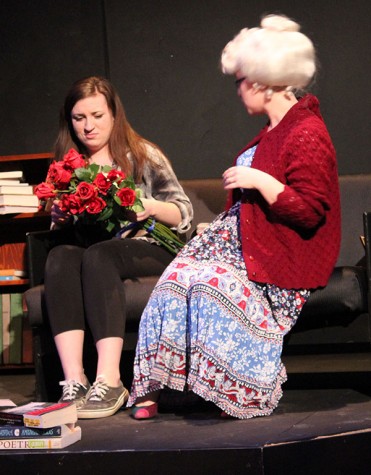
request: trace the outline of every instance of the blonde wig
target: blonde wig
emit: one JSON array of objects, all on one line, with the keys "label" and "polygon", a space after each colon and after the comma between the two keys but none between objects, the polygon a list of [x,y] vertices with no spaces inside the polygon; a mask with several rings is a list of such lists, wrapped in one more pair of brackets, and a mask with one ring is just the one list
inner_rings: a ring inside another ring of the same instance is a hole
[{"label": "blonde wig", "polygon": [[316,56],[313,44],[309,38],[299,31],[301,26],[294,21],[282,15],[268,15],[262,19],[260,27],[250,29],[246,28],[242,29],[236,37],[225,46],[221,58],[221,66],[224,74],[234,74],[238,71],[251,82],[270,87],[289,87],[303,90],[311,82],[316,70]]}]

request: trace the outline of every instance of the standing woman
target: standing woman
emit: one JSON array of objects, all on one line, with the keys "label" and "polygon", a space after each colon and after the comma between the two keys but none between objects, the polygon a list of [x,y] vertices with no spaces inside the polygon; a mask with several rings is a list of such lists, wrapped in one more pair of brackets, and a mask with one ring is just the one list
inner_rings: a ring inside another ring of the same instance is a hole
[{"label": "standing woman", "polygon": [[283,338],[293,327],[312,290],[326,285],[337,258],[340,242],[340,211],[338,181],[335,151],[320,112],[317,98],[302,91],[313,79],[316,70],[314,44],[298,30],[300,25],[284,16],[270,15],[262,19],[261,27],[242,30],[224,49],[221,59],[223,73],[235,75],[238,94],[249,115],[266,114],[269,123],[237,156],[232,166],[223,173],[224,188],[229,191],[227,210],[181,251],[164,272],[151,297],[142,317],[134,367],[134,381],[128,405],[135,405],[131,413],[135,419],[151,418],[157,414],[157,400],[159,392],[164,386],[179,390],[187,389],[216,404],[225,414],[242,419],[272,414],[282,395],[281,387],[287,376],[281,357]]},{"label": "standing woman", "polygon": [[[60,383],[63,389],[60,401],[76,401],[79,418],[98,418],[112,415],[127,401],[128,392],[121,382],[119,367],[125,327],[125,295],[122,284],[122,279],[161,274],[173,257],[167,250],[146,237],[114,239],[109,235],[103,235],[92,227],[83,239],[93,245],[62,245],[56,247],[49,253],[45,273],[45,290],[47,309],[52,331],[66,380]],[[71,147],[84,155],[88,164],[109,165],[133,176],[142,193],[141,197],[145,210],[134,215],[134,220],[141,221],[151,217],[181,233],[185,233],[189,228],[193,213],[191,204],[179,183],[169,162],[157,146],[149,142],[136,133],[127,121],[121,101],[110,81],[100,77],[88,77],[73,84],[66,97],[60,118],[60,125],[55,150],[55,160],[60,160]],[[91,386],[84,373],[82,356],[86,322],[90,328],[95,342],[98,355],[98,363],[95,382]],[[63,214],[56,200],[51,210],[53,227],[74,231],[71,216]]]}]

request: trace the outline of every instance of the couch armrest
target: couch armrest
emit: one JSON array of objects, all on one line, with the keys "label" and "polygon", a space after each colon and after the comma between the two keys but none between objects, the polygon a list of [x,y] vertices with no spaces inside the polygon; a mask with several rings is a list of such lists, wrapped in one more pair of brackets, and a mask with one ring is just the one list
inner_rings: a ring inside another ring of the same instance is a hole
[{"label": "couch armrest", "polygon": [[54,247],[60,244],[66,244],[73,243],[73,235],[69,227],[61,230],[50,230],[30,232],[26,234],[26,256],[28,267],[30,288],[31,287],[42,284],[44,279],[44,270],[48,253]]},{"label": "couch armrest", "polygon": [[44,271],[47,255],[49,251],[47,243],[50,231],[42,231],[30,232],[26,234],[26,255],[28,267],[30,287],[33,287],[42,283],[44,275]]}]

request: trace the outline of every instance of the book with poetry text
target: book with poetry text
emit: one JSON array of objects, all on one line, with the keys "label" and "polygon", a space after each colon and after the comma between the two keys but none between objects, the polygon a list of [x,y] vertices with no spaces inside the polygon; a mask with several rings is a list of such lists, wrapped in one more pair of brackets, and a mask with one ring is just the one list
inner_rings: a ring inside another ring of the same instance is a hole
[{"label": "book with poetry text", "polygon": [[42,449],[57,449],[66,447],[80,440],[81,440],[81,428],[78,426],[70,426],[72,427],[67,426],[61,426],[61,435],[59,436],[50,435],[50,436],[45,435],[40,437],[35,436],[0,438],[0,450],[12,450],[19,449],[17,450]]}]

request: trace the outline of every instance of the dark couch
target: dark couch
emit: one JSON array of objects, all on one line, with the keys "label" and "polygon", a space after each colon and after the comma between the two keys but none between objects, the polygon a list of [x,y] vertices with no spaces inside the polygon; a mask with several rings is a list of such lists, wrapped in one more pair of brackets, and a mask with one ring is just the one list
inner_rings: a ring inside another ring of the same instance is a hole
[{"label": "dark couch", "polygon": [[[360,240],[360,235],[365,235],[363,221],[363,213],[371,208],[371,175],[340,176],[342,208],[342,245],[337,265],[327,287],[313,292],[293,332],[287,337],[284,351],[288,353],[302,352],[304,347],[310,351],[321,351],[322,347],[332,346],[357,345],[370,346],[370,319],[368,311],[368,303],[369,283],[364,249]],[[59,396],[58,381],[64,378],[48,324],[44,300],[43,275],[44,266],[48,251],[60,242],[59,232],[32,232],[27,235],[27,247],[31,288],[25,294],[27,313],[33,332],[34,357],[36,376],[36,396],[38,400],[56,400]],[[121,366],[124,383],[130,386],[133,351],[135,347],[139,320],[144,307],[157,280],[156,276],[123,281],[127,299],[127,320],[125,340]],[[222,187],[220,179],[202,179],[198,180],[183,180],[182,185],[193,203],[195,214],[191,235],[198,223],[211,221],[224,207],[226,194]],[[91,336],[87,334],[84,358],[85,369],[90,381],[94,379],[96,356]],[[371,227],[366,225],[366,231]]]}]

